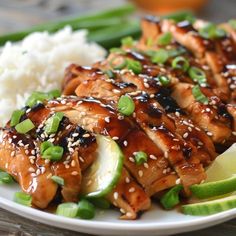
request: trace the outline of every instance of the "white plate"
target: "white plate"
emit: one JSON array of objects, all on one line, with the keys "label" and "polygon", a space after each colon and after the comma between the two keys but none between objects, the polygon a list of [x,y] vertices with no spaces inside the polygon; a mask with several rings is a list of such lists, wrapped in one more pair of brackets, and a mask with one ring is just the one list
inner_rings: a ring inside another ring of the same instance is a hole
[{"label": "white plate", "polygon": [[103,211],[99,210],[98,211],[95,219],[91,220],[72,219],[58,216],[38,210],[17,204],[12,201],[14,193],[15,192],[20,190],[17,185],[6,186],[0,185],[0,207],[27,218],[50,225],[85,233],[100,235],[142,235],[148,236],[149,235],[167,235],[190,231],[212,226],[233,218],[236,216],[236,209],[231,210],[210,216],[204,217],[198,217],[186,216],[176,211],[165,211],[160,209],[156,206],[153,206],[151,210],[143,214],[140,219],[133,221],[127,221],[119,220],[119,212],[114,210]]}]

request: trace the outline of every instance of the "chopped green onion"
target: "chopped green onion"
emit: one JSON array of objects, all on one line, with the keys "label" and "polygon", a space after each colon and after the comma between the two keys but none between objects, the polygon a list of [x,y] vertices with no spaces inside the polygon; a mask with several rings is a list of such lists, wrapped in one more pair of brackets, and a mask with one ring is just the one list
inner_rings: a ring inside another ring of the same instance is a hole
[{"label": "chopped green onion", "polygon": [[175,58],[174,59],[172,62],[172,67],[175,69],[180,69],[184,71],[187,71],[189,67],[189,63],[188,60],[181,56],[179,56]]},{"label": "chopped green onion", "polygon": [[50,178],[54,181],[54,182],[62,186],[64,185],[64,179],[58,176],[54,175]]},{"label": "chopped green onion", "polygon": [[15,110],[12,115],[10,123],[10,126],[13,127],[17,125],[20,121],[21,117],[23,116],[25,112],[22,110]]},{"label": "chopped green onion", "polygon": [[114,78],[114,74],[112,70],[107,70],[103,72],[110,78]]},{"label": "chopped green onion", "polygon": [[147,154],[145,152],[141,151],[140,151],[136,153],[135,153],[134,157],[135,155],[135,161],[137,165],[140,165],[146,162],[147,162]]},{"label": "chopped green onion", "polygon": [[54,161],[58,161],[62,158],[64,150],[63,147],[59,146],[54,146],[47,148],[44,152],[42,156],[42,158],[47,159]]},{"label": "chopped green onion", "polygon": [[126,46],[129,47],[133,46],[134,42],[133,38],[130,36],[123,38],[121,41],[122,46]]},{"label": "chopped green onion", "polygon": [[27,194],[23,192],[16,192],[14,196],[14,202],[21,204],[21,205],[30,206],[32,205],[32,199],[31,195]]},{"label": "chopped green onion", "polygon": [[127,60],[123,58],[121,58],[121,62],[118,64],[114,63],[114,62],[117,58],[114,57],[110,62],[110,66],[115,70],[120,70],[124,69],[127,65]]},{"label": "chopped green onion", "polygon": [[96,198],[89,200],[97,207],[103,209],[109,209],[110,207],[110,203],[107,199],[103,198]]},{"label": "chopped green onion", "polygon": [[75,218],[77,216],[78,210],[78,204],[70,202],[66,202],[68,203],[63,203],[58,205],[56,212],[56,214],[62,216],[71,218]]},{"label": "chopped green onion", "polygon": [[127,61],[127,67],[128,69],[133,71],[133,73],[138,74],[140,74],[142,71],[142,65],[139,61],[130,59],[125,60]]},{"label": "chopped green onion", "polygon": [[236,19],[232,19],[228,21],[229,25],[234,29],[236,29]]},{"label": "chopped green onion", "polygon": [[41,103],[45,101],[45,100],[52,99],[53,97],[53,96],[46,93],[40,92],[33,92],[29,98],[27,99],[26,104],[27,106],[32,107],[38,103]]},{"label": "chopped green onion", "polygon": [[170,44],[172,39],[172,34],[170,32],[166,32],[168,33],[165,33],[159,37],[157,43],[158,41],[158,45],[164,46]]},{"label": "chopped green onion", "polygon": [[173,208],[174,207],[178,204],[179,204],[180,200],[179,199],[179,193],[183,188],[183,186],[181,185],[176,185],[176,186],[172,188],[166,193],[161,197],[160,201],[163,207],[168,210]]},{"label": "chopped green onion", "polygon": [[159,49],[158,51],[154,52],[155,53],[151,56],[151,60],[153,63],[164,64],[168,59],[169,58],[168,51],[163,49]]},{"label": "chopped green onion", "polygon": [[226,36],[226,34],[225,30],[218,27],[216,27],[218,26],[212,23],[210,23],[200,29],[199,30],[199,34],[203,37],[207,39],[212,39],[224,37]]},{"label": "chopped green onion", "polygon": [[126,54],[126,51],[120,48],[112,48],[108,51],[110,51],[110,53],[116,53],[124,55]]},{"label": "chopped green onion", "polygon": [[169,57],[175,57],[183,54],[186,53],[186,49],[182,47],[178,47],[180,48],[172,49],[168,50],[168,53]]},{"label": "chopped green onion", "polygon": [[196,19],[195,18],[192,12],[190,11],[177,11],[179,12],[175,12],[171,14],[163,16],[162,18],[165,19],[171,19],[178,23],[179,22],[183,21],[187,21],[191,23],[194,23]]},{"label": "chopped green onion", "polygon": [[62,112],[58,112],[56,113],[46,121],[45,130],[45,131],[47,134],[51,134],[56,133],[59,127],[61,121],[64,115]]},{"label": "chopped green onion", "polygon": [[5,172],[1,171],[0,172],[0,184],[9,184],[14,182],[14,181],[11,175]]},{"label": "chopped green onion", "polygon": [[159,76],[158,78],[162,85],[164,86],[168,86],[170,83],[170,79],[166,76]]},{"label": "chopped green onion", "polygon": [[124,115],[128,116],[132,114],[133,113],[135,109],[135,105],[133,100],[130,96],[126,95],[122,95],[119,100],[118,103],[118,111]]},{"label": "chopped green onion", "polygon": [[194,97],[196,100],[196,101],[200,102],[204,104],[208,104],[209,100],[206,96],[202,93],[199,85],[197,85],[192,88],[192,93]]},{"label": "chopped green onion", "polygon": [[95,209],[94,205],[89,202],[88,200],[84,199],[83,199],[79,201],[78,205],[78,209],[77,216],[81,218],[82,219],[90,219],[94,218],[95,214]]},{"label": "chopped green onion", "polygon": [[52,143],[48,141],[43,141],[45,142],[41,143],[40,148],[40,154],[43,155],[44,151],[50,147],[54,146],[53,145]]},{"label": "chopped green onion", "polygon": [[30,131],[35,128],[35,126],[31,120],[29,119],[27,119],[25,120],[20,123],[18,123],[15,127],[15,128],[18,133],[25,134],[29,132]]},{"label": "chopped green onion", "polygon": [[52,96],[53,98],[57,98],[61,96],[61,92],[59,90],[55,89],[56,90],[52,90],[48,92],[49,96]]},{"label": "chopped green onion", "polygon": [[188,73],[190,77],[194,82],[198,82],[201,86],[201,84],[205,84],[206,82],[206,75],[204,71],[197,67],[190,67],[188,71]]}]

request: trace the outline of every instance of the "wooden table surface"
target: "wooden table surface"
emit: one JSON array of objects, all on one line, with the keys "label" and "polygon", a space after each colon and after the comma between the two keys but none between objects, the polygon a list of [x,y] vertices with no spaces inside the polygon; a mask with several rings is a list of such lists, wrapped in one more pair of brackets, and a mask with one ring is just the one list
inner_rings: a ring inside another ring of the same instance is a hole
[{"label": "wooden table surface", "polygon": [[[68,1],[60,0],[0,0],[0,34],[6,32],[10,32],[23,29],[35,24],[41,23],[50,20],[56,20],[68,16],[83,14],[87,12],[121,5],[126,0],[114,0],[110,1],[104,0],[66,0]],[[10,235],[25,236],[73,236],[77,235],[82,236],[86,234],[77,233],[66,230],[59,229],[32,221],[8,212],[0,208],[0,236]],[[201,11],[200,17],[217,22],[223,21],[231,18],[235,18],[236,0],[209,0],[209,4]],[[236,235],[236,220],[232,220],[225,223],[206,229],[189,233],[181,234],[178,236],[204,236],[208,235],[221,236],[230,236]]]}]

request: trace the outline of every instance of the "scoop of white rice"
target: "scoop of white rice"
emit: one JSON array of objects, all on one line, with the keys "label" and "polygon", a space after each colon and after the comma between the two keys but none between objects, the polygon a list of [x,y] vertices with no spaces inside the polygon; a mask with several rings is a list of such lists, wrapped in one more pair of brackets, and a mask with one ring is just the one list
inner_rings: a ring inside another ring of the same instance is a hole
[{"label": "scoop of white rice", "polygon": [[90,65],[97,61],[102,60],[105,56],[106,52],[102,47],[94,43],[88,43],[86,39],[87,32],[83,30],[72,32],[71,27],[67,27],[56,33],[51,35],[46,32],[38,33],[40,32],[34,33],[25,38],[21,43],[15,44],[7,43],[2,49],[0,56],[0,126],[4,125],[9,119],[13,110],[18,109],[23,107],[28,96],[34,91],[48,91],[54,89],[60,89],[62,80],[64,75],[64,71],[67,66],[72,63],[76,63],[82,65]]}]

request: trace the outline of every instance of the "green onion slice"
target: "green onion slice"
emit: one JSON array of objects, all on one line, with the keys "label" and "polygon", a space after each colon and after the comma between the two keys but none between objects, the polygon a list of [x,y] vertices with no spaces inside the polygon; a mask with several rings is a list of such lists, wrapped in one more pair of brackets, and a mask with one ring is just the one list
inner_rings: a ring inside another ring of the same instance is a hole
[{"label": "green onion slice", "polygon": [[152,38],[148,38],[146,43],[148,47],[154,46],[153,45],[153,39]]},{"label": "green onion slice", "polygon": [[142,65],[139,61],[131,59],[127,59],[126,62],[127,60],[127,67],[130,71],[131,70],[136,74],[140,74],[142,71]]},{"label": "green onion slice", "polygon": [[58,161],[61,160],[61,159],[63,155],[64,150],[63,147],[59,146],[54,146],[47,148],[43,153],[42,158],[47,159],[54,161]]},{"label": "green onion slice", "polygon": [[165,33],[159,37],[157,43],[159,44],[157,45],[164,46],[170,44],[172,39],[172,34],[170,32],[166,32],[168,33]]},{"label": "green onion slice", "polygon": [[159,49],[158,51],[155,51],[151,57],[151,61],[154,63],[161,64],[163,64],[168,60],[169,56],[168,51],[163,49]]},{"label": "green onion slice", "polygon": [[140,151],[136,153],[135,153],[134,157],[135,155],[135,161],[137,165],[140,165],[146,162],[147,162],[147,154],[145,152],[141,151]]},{"label": "green onion slice", "polygon": [[64,115],[62,112],[58,112],[56,113],[46,121],[45,126],[45,132],[48,134],[56,133],[59,127],[61,121]]},{"label": "green onion slice", "polygon": [[13,127],[17,125],[20,121],[21,117],[23,116],[25,112],[22,110],[15,110],[12,115],[10,123],[10,126]]},{"label": "green onion slice", "polygon": [[178,204],[179,204],[180,200],[179,199],[179,193],[183,188],[183,186],[181,185],[176,185],[176,186],[172,188],[166,193],[161,197],[160,201],[163,207],[168,210],[173,208],[174,207]]},{"label": "green onion slice", "polygon": [[192,93],[196,101],[200,102],[204,104],[208,104],[209,100],[206,96],[202,93],[199,85],[195,85],[192,89]]},{"label": "green onion slice", "polygon": [[225,30],[218,27],[216,27],[218,26],[212,23],[210,23],[200,29],[199,30],[199,34],[203,37],[207,39],[212,39],[224,37],[226,36],[226,34]]},{"label": "green onion slice", "polygon": [[51,97],[52,95],[53,98],[57,98],[61,96],[61,94],[60,90],[54,89],[56,90],[52,90],[48,92],[49,96]]},{"label": "green onion slice", "polygon": [[107,70],[103,72],[105,73],[103,74],[105,74],[110,78],[114,78],[115,77],[113,71],[111,70]]},{"label": "green onion slice", "polygon": [[23,192],[16,192],[14,196],[14,202],[21,204],[21,205],[30,206],[32,205],[32,199],[31,195],[27,194]]},{"label": "green onion slice", "polygon": [[163,86],[168,86],[170,84],[171,80],[166,76],[159,76],[158,78],[160,82]]},{"label": "green onion slice", "polygon": [[187,21],[191,23],[194,23],[196,19],[195,18],[192,12],[190,11],[179,11],[172,13],[168,15],[164,15],[162,18],[166,19],[170,19],[173,20],[178,23],[179,22],[183,21]]},{"label": "green onion slice", "polygon": [[187,71],[189,67],[189,63],[188,60],[181,56],[177,56],[179,57],[174,58],[172,62],[172,67],[175,69],[179,69],[185,71]]},{"label": "green onion slice", "polygon": [[124,69],[127,65],[127,60],[124,58],[119,59],[121,60],[118,64],[114,63],[117,58],[113,57],[115,58],[112,58],[110,62],[110,66],[115,70],[120,70]]},{"label": "green onion slice", "polygon": [[14,181],[12,176],[6,172],[0,171],[0,184],[9,184],[14,182]]},{"label": "green onion slice", "polygon": [[18,133],[25,134],[29,132],[30,131],[35,128],[35,126],[31,120],[29,119],[27,119],[23,121],[15,126],[15,128]]},{"label": "green onion slice", "polygon": [[120,48],[112,48],[108,51],[110,51],[110,53],[116,53],[124,55],[126,54],[126,51]]},{"label": "green onion slice", "polygon": [[48,141],[43,141],[45,142],[41,143],[40,148],[40,153],[42,156],[44,152],[50,147],[54,146],[53,143],[52,143]]},{"label": "green onion slice", "polygon": [[78,210],[78,204],[70,202],[66,202],[68,203],[63,203],[59,205],[58,206],[56,212],[56,214],[62,216],[71,218],[75,218],[77,216]]},{"label": "green onion slice", "polygon": [[50,178],[56,183],[62,186],[65,184],[64,179],[61,177],[55,175]]},{"label": "green onion slice", "polygon": [[94,218],[95,214],[95,209],[94,205],[87,200],[85,199],[83,199],[79,201],[78,205],[78,209],[77,216],[82,219],[90,219]]},{"label": "green onion slice", "polygon": [[188,71],[188,73],[190,77],[194,82],[198,82],[201,86],[201,84],[206,84],[206,75],[204,71],[197,67],[190,67]]},{"label": "green onion slice", "polygon": [[130,36],[123,38],[121,41],[122,46],[126,46],[129,47],[133,46],[134,42],[133,38]]},{"label": "green onion slice", "polygon": [[135,105],[133,100],[130,96],[126,95],[122,95],[119,100],[118,103],[118,111],[124,115],[128,116],[132,114],[133,113],[135,109]]}]

